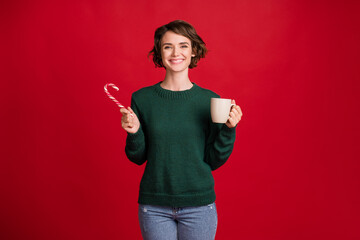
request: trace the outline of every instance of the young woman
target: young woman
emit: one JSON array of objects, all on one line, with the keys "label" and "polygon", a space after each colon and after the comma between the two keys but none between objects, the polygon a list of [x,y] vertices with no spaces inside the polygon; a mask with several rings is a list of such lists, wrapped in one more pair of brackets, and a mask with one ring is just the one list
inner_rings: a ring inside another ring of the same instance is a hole
[{"label": "young woman", "polygon": [[217,215],[215,203],[214,181],[211,171],[217,169],[226,162],[232,151],[235,139],[235,128],[241,118],[242,114],[240,107],[236,105],[232,107],[229,120],[224,124],[216,124],[211,122],[210,107],[210,98],[219,97],[216,93],[205,89],[190,81],[188,74],[188,70],[195,67],[200,59],[204,57],[207,51],[205,44],[190,24],[184,21],[176,20],[158,28],[155,33],[154,46],[150,53],[152,57],[156,67],[164,67],[166,71],[164,80],[152,86],[143,88],[132,94],[131,108],[120,110],[122,114],[122,127],[128,132],[125,150],[129,160],[139,165],[148,161],[141,181],[138,201],[139,205],[139,220],[143,238],[147,240],[197,239],[205,240],[214,239],[217,227]]}]

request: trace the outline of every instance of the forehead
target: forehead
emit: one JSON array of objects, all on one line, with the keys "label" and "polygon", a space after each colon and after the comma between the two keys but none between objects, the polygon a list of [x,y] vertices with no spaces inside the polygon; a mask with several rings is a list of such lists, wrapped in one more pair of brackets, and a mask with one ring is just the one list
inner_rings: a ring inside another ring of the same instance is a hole
[{"label": "forehead", "polygon": [[171,31],[167,31],[162,38],[161,42],[162,44],[166,43],[177,44],[182,42],[186,42],[190,44],[191,43],[190,39],[182,35],[178,34],[175,33]]}]

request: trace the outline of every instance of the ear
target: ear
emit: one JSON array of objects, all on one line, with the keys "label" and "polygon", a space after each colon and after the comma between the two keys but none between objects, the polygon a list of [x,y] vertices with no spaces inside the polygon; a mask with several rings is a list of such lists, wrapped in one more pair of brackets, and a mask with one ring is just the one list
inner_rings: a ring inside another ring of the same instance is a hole
[{"label": "ear", "polygon": [[192,53],[191,57],[195,57],[196,55],[196,49],[194,48],[192,49]]}]

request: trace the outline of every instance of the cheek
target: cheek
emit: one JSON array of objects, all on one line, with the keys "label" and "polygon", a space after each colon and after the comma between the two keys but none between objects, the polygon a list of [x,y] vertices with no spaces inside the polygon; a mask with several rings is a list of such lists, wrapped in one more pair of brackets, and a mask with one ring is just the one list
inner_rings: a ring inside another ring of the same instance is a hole
[{"label": "cheek", "polygon": [[163,62],[166,57],[165,53],[163,52],[161,52],[161,59]]},{"label": "cheek", "polygon": [[162,51],[161,54],[162,59],[166,58],[170,55],[168,51]]},{"label": "cheek", "polygon": [[166,62],[167,54],[165,52],[161,52],[161,62],[162,62],[165,67],[167,63]]}]

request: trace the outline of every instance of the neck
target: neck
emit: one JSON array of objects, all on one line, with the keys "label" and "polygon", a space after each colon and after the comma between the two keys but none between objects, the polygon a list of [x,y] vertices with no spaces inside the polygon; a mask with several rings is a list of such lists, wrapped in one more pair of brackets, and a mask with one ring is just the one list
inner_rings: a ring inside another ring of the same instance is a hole
[{"label": "neck", "polygon": [[168,90],[177,91],[181,91],[190,89],[193,85],[190,80],[188,75],[188,71],[178,72],[174,72],[166,71],[165,79],[164,80],[161,84],[161,87]]}]

